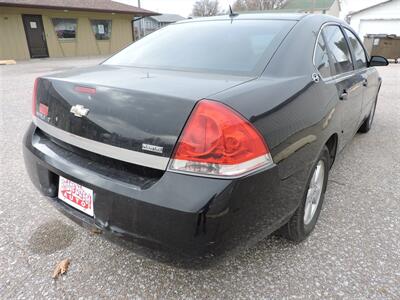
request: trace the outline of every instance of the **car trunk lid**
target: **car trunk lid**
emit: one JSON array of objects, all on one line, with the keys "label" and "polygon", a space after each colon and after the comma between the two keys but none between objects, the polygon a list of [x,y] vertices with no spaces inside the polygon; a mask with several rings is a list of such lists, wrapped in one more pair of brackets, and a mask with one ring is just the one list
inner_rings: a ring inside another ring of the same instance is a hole
[{"label": "car trunk lid", "polygon": [[252,79],[248,77],[227,76],[193,73],[143,69],[127,67],[105,66],[98,66],[93,68],[81,69],[42,78],[38,82],[36,113],[38,126],[44,131],[64,141],[93,152],[125,161],[160,169],[165,169],[174,147],[187,119],[197,101]]}]

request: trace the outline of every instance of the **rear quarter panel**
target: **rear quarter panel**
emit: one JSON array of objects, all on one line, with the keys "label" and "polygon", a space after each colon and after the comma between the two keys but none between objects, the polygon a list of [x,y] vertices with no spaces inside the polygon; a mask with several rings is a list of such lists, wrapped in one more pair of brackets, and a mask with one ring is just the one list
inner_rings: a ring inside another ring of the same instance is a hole
[{"label": "rear quarter panel", "polygon": [[242,113],[260,132],[266,140],[275,163],[278,167],[281,205],[288,209],[276,218],[282,218],[296,210],[304,194],[311,168],[329,137],[340,131],[340,118],[335,112],[338,99],[336,87],[327,85],[321,80],[315,83],[312,79],[312,75],[315,71],[312,60],[315,41],[320,27],[325,19],[321,20],[306,17],[295,26],[276,53],[260,78],[216,95],[214,97]]}]

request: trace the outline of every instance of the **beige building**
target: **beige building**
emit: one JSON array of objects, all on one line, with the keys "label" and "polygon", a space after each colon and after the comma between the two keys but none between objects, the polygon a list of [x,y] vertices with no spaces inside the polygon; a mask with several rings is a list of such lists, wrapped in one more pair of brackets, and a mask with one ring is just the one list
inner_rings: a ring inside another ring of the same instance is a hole
[{"label": "beige building", "polygon": [[156,13],[109,0],[0,0],[0,60],[4,59],[25,60],[32,58],[84,56],[107,55],[115,52],[130,44],[134,39],[132,25],[133,18],[157,15]]}]

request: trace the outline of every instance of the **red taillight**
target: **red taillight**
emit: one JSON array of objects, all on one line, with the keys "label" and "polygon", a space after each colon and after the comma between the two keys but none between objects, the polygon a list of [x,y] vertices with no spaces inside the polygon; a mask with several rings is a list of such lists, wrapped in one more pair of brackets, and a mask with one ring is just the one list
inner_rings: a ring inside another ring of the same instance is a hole
[{"label": "red taillight", "polygon": [[32,98],[32,114],[35,118],[36,115],[37,107],[37,97],[38,81],[39,80],[37,77],[34,83],[34,86]]},{"label": "red taillight", "polygon": [[42,115],[47,117],[48,115],[48,110],[49,110],[47,105],[40,103],[39,106],[39,111]]},{"label": "red taillight", "polygon": [[170,170],[195,173],[207,175],[228,177],[241,175],[258,168],[273,163],[268,148],[262,137],[254,127],[249,122],[236,112],[224,105],[215,101],[203,100],[195,107],[184,129],[170,164]]}]

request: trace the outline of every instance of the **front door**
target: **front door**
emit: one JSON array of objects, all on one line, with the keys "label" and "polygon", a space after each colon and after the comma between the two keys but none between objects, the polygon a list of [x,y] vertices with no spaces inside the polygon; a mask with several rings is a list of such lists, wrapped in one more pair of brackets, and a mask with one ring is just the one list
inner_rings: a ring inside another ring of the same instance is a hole
[{"label": "front door", "polygon": [[26,36],[29,50],[31,58],[40,58],[49,57],[48,52],[45,34],[41,15],[22,15]]},{"label": "front door", "polygon": [[368,56],[359,38],[355,34],[351,29],[345,28],[344,30],[348,38],[354,58],[356,68],[360,73],[363,77],[364,95],[363,105],[361,119],[360,121],[362,121],[369,116],[374,103],[376,99],[380,84],[379,76],[375,69],[371,68],[368,68]]}]

